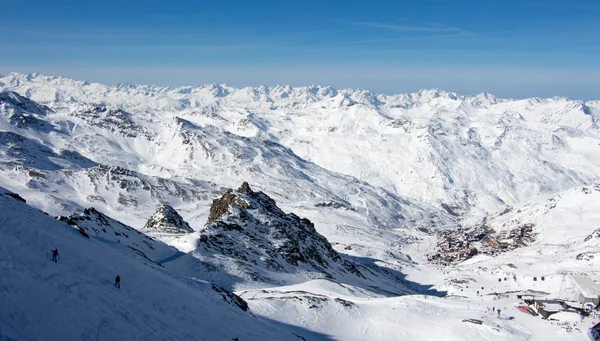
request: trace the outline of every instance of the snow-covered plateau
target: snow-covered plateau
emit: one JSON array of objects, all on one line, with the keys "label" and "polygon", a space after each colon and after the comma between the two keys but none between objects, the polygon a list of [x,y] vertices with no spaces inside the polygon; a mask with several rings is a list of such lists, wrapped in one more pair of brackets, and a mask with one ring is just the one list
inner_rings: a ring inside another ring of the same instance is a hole
[{"label": "snow-covered plateau", "polygon": [[[583,340],[600,318],[596,310],[600,291],[600,102],[560,98],[501,99],[486,93],[467,97],[440,90],[394,95],[375,94],[365,90],[283,86],[236,88],[220,84],[178,88],[124,84],[111,86],[37,74],[0,75],[0,340]],[[57,263],[52,260],[53,249],[59,249]],[[121,278],[120,289],[114,285],[117,274]]]}]

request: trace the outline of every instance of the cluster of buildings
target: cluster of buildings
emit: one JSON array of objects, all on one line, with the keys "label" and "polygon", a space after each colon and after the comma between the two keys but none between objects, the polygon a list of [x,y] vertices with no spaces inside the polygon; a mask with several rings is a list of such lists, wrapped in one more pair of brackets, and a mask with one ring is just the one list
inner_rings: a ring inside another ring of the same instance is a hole
[{"label": "cluster of buildings", "polygon": [[553,315],[564,312],[578,314],[582,316],[593,314],[600,316],[597,311],[600,309],[600,286],[593,281],[590,277],[579,275],[570,275],[569,279],[576,292],[576,301],[568,301],[556,299],[548,300],[538,300],[533,297],[529,299],[525,298],[524,301],[532,311],[547,319],[553,319]]},{"label": "cluster of buildings", "polygon": [[480,253],[490,255],[508,251],[527,245],[535,240],[533,233],[534,224],[524,224],[506,232],[500,233],[496,233],[491,229],[485,225],[476,228],[439,231],[436,235],[437,239],[437,253],[427,256],[428,261],[446,266],[466,260]]}]

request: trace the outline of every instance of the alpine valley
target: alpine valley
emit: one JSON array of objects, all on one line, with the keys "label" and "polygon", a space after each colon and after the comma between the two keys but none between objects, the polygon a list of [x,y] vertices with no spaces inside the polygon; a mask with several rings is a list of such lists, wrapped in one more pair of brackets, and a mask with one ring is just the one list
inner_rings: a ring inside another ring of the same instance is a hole
[{"label": "alpine valley", "polygon": [[[554,98],[502,99],[486,93],[468,97],[436,89],[396,95],[375,94],[365,90],[282,86],[237,88],[219,84],[180,88],[124,84],[109,86],[53,76],[11,73],[0,77],[0,340],[545,340],[581,340],[600,319],[590,306],[600,293],[600,193],[600,102]],[[51,262],[52,249],[60,251],[57,264]],[[121,289],[112,285],[116,275],[121,277]]]}]

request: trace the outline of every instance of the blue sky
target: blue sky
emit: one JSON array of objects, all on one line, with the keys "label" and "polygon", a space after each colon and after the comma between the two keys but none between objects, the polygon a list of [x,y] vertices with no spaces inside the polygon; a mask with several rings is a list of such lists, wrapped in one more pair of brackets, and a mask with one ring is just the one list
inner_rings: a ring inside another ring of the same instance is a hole
[{"label": "blue sky", "polygon": [[317,84],[361,88],[386,93],[413,91],[423,88],[440,88],[465,94],[487,91],[505,97],[564,96],[581,99],[600,99],[600,0],[495,1],[479,0],[448,1],[429,0],[413,1],[204,1],[22,1],[3,2],[0,23],[0,72],[38,72],[112,84],[117,82],[192,85],[206,83],[227,83],[235,86],[287,84],[298,85]]}]

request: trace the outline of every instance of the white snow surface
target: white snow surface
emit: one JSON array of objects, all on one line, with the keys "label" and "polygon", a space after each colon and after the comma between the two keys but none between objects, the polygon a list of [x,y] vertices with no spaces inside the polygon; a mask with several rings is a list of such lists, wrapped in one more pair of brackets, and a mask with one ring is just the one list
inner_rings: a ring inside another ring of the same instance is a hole
[{"label": "white snow surface", "polygon": [[[291,333],[300,332],[295,328],[259,317],[229,304],[204,281],[182,276],[147,260],[123,245],[101,238],[86,239],[75,229],[63,222],[57,221],[39,211],[3,194],[7,191],[0,187],[0,255],[2,260],[0,264],[0,340],[97,340],[142,340],[230,340],[236,336],[246,340],[288,340],[299,339]],[[50,251],[58,247],[59,254],[58,263],[51,262]],[[117,273],[121,278],[121,289],[112,285]],[[317,334],[305,331],[307,337]]]},{"label": "white snow surface", "polygon": [[[63,222],[57,222],[14,199],[0,196],[1,271],[0,284],[0,339],[94,339],[99,323],[107,319],[100,332],[108,338],[163,339],[249,340],[253,339],[294,340],[292,332],[311,340],[573,340],[585,338],[583,331],[597,320],[586,318],[569,334],[559,325],[518,311],[516,293],[576,301],[578,290],[571,276],[586,276],[591,281],[600,282],[600,185],[600,101],[576,101],[565,98],[500,99],[486,93],[468,97],[439,90],[424,90],[412,94],[380,95],[365,90],[280,86],[237,89],[223,84],[175,88],[125,84],[109,86],[52,76],[13,73],[0,77],[0,185],[24,197],[29,205],[53,215],[67,216],[93,206],[107,216],[143,232],[143,226],[160,204],[173,206],[196,232],[185,234],[151,233],[152,243],[168,243],[148,250],[148,260],[125,246],[140,242],[94,235],[89,241]],[[208,270],[192,253],[207,220],[211,201],[244,181],[275,199],[281,209],[309,219],[335,249],[356,263],[373,264],[401,274],[424,294],[396,296],[336,277],[308,280],[299,276],[286,281],[292,285],[259,287],[247,279],[234,281],[230,274]],[[426,262],[426,255],[435,252],[435,230],[484,224],[500,233],[525,224],[534,224],[535,242],[492,257],[481,254],[456,265],[442,268]],[[259,318],[223,302],[206,281],[220,282],[224,275]],[[58,246],[62,253],[59,264],[49,263],[48,251]],[[118,272],[123,276],[123,290],[115,291],[111,281]],[[491,308],[503,309],[499,319]],[[482,324],[469,323],[466,319],[481,320]]]},{"label": "white snow surface", "polygon": [[[467,97],[438,90],[423,90],[417,93],[396,95],[377,95],[364,90],[280,86],[236,89],[225,85],[174,88],[136,85],[110,86],[36,74],[27,75],[12,73],[0,78],[0,89],[13,91],[52,108],[56,113],[53,123],[64,125],[66,135],[52,140],[55,148],[75,149],[98,162],[121,166],[150,175],[190,177],[223,183],[237,183],[249,178],[265,189],[281,188],[290,178],[307,185],[314,192],[331,191],[336,184],[335,194],[345,201],[356,196],[350,188],[365,188],[357,179],[396,195],[436,206],[445,203],[463,213],[490,213],[538,194],[551,193],[598,180],[599,151],[597,122],[600,111],[598,102],[573,101],[565,98],[510,100],[497,98],[488,94]],[[83,123],[89,115],[75,114],[90,106],[84,103],[93,103],[124,110],[126,114],[118,120],[122,124],[109,132]],[[292,197],[281,194],[283,201],[305,199],[296,188]],[[354,179],[340,179],[340,174],[351,175]],[[398,221],[382,222],[393,225]]]}]

